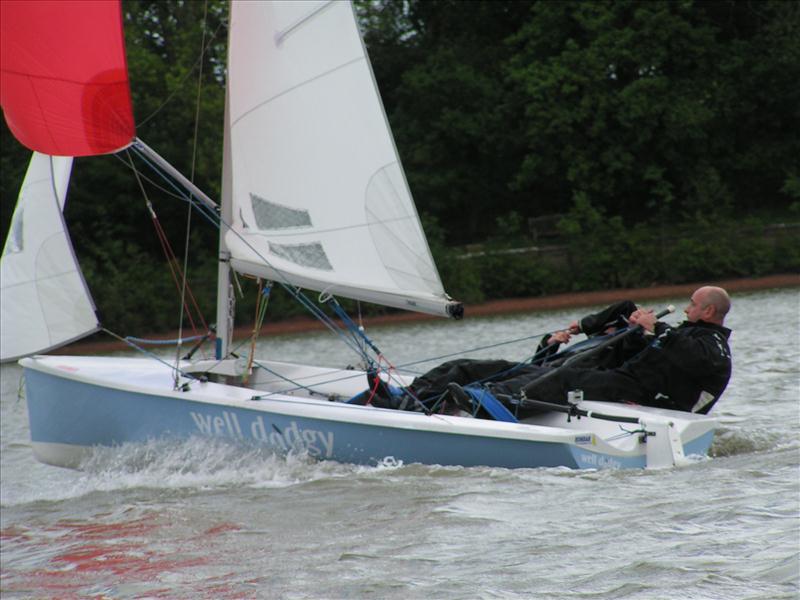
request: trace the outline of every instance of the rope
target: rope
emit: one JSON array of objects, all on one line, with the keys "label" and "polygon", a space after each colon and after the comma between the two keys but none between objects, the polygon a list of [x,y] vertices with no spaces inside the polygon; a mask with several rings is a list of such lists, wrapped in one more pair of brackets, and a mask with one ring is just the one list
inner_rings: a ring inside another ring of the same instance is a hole
[{"label": "rope", "polygon": [[[347,337],[341,330],[320,308],[316,306],[298,289],[284,281],[278,281],[288,292],[331,331],[339,335],[343,342],[357,354],[363,357],[369,365],[371,361],[365,350],[358,343],[358,339],[352,339],[357,335],[368,340],[365,335],[355,326],[356,335],[351,332],[352,337]],[[396,368],[389,363],[388,373],[390,377],[393,371],[428,362],[436,361],[451,357],[525,341],[540,337],[545,333],[540,333],[514,339],[481,346],[470,349],[406,363]],[[230,225],[226,222],[220,216],[203,205],[195,203],[190,195],[187,201],[199,210],[202,216],[218,228],[224,226],[233,231]],[[136,152],[156,172],[158,172],[173,188],[178,189],[176,184],[144,155],[140,151]],[[271,266],[269,261],[264,257],[243,238],[239,237],[267,266]],[[379,360],[385,359],[374,345],[369,343],[373,350],[378,352]],[[353,322],[348,317],[346,321]],[[291,382],[294,386],[297,382]],[[305,389],[306,386],[298,386]]]},{"label": "rope", "polygon": [[[377,369],[386,373],[390,380],[405,388],[404,391],[423,404],[435,398],[437,401],[430,410],[434,411],[441,401],[444,393],[422,400],[413,395],[404,384],[397,379],[394,373],[404,370],[406,366],[420,363],[436,361],[446,357],[457,356],[483,349],[522,342],[534,338],[540,338],[548,332],[541,333],[505,341],[494,344],[459,352],[421,360],[396,367],[391,364],[381,353],[377,358]],[[290,379],[270,369],[262,363],[254,360],[254,364],[295,387],[269,392],[266,396],[286,393],[301,390],[314,391],[311,387],[304,385],[297,380]],[[319,386],[337,383],[362,376],[359,372],[358,374],[346,375],[318,382],[314,385]],[[510,372],[527,364],[530,359],[526,359],[506,371]],[[368,401],[371,401],[375,391],[370,388],[372,392]],[[503,373],[502,371],[491,376],[495,377]],[[381,366],[385,361],[386,367]],[[375,388],[377,389],[377,382]]]},{"label": "rope", "polygon": [[150,339],[140,338],[132,336],[125,336],[124,340],[130,341],[135,343],[151,345],[168,345],[179,344],[182,342],[189,342],[204,339],[206,335],[197,335],[186,338],[179,338],[163,340]]},{"label": "rope", "polygon": [[[207,11],[207,0],[204,3],[204,11],[202,23],[202,30],[200,60],[200,65],[198,71],[198,79],[193,140],[190,180],[193,184],[196,165],[197,145],[200,111],[200,101],[202,88],[203,62],[202,58],[204,53]],[[182,336],[185,301],[187,286],[187,278],[189,254],[189,245],[193,210],[190,202],[187,208],[186,229],[184,240],[184,254],[181,293],[181,312],[179,320],[179,340]],[[178,343],[176,350],[176,367],[180,360],[182,344]],[[176,377],[175,385],[177,388],[178,382]]]},{"label": "rope", "polygon": [[170,364],[155,354],[143,348],[142,348],[132,341],[133,338],[125,338],[105,328],[101,328],[100,331],[104,332],[118,340],[125,343],[136,350],[161,363],[177,374],[189,379],[198,379],[190,374],[186,373],[179,369],[177,365]]},{"label": "rope", "polygon": [[[138,131],[149,121],[153,118],[167,105],[180,90],[182,86],[192,74],[194,70],[200,63],[201,66],[204,56],[204,52],[210,48],[210,42],[186,74],[176,86],[172,93],[149,115],[135,126]],[[222,20],[218,25],[214,32],[210,35],[210,41],[213,41],[222,27],[228,24]],[[205,35],[205,24],[204,26],[204,37]]]},{"label": "rope", "polygon": [[[322,310],[317,307],[301,292],[286,281],[277,281],[285,289],[302,305],[333,332],[340,336],[345,343],[356,353],[363,356],[362,350],[355,345],[343,335],[340,329]],[[187,199],[189,203],[197,209],[205,219],[218,228],[224,226],[235,233],[230,224],[224,221],[219,214],[214,213],[203,204],[194,202],[191,195]],[[145,154],[134,145],[133,147],[137,154],[154,172],[158,173],[171,187],[180,192],[181,188],[156,164],[151,161]],[[239,239],[261,259],[267,266],[271,266],[270,262],[244,238],[237,233]],[[187,198],[182,194],[180,198]]]},{"label": "rope", "polygon": [[[368,336],[364,332],[363,328],[356,325],[336,299],[331,295],[324,299],[320,294],[320,302],[324,302],[329,304],[344,323],[357,345],[360,340],[378,355],[382,354],[381,352]],[[364,358],[368,358],[366,354],[366,350],[363,351]]]},{"label": "rope", "polygon": [[369,358],[362,350],[352,339],[347,337],[342,331],[324,311],[315,305],[305,294],[294,289],[289,289],[286,284],[282,284],[284,288],[288,289],[298,302],[299,302],[327,327],[331,332],[339,336],[344,343],[353,350],[356,354],[360,355],[369,361]]},{"label": "rope", "polygon": [[[271,369],[258,361],[254,361],[255,365],[280,379],[289,383],[295,387],[266,394],[268,396],[279,394],[285,394],[292,391],[296,391],[302,389],[307,391],[311,394],[317,393],[310,387],[297,382]],[[349,377],[332,380],[328,382],[323,382],[316,385],[321,385],[325,383],[329,383],[341,381],[358,376],[354,375]],[[264,396],[253,396],[253,400],[261,399]]]},{"label": "rope", "polygon": [[[502,346],[540,338],[551,332],[541,332],[543,333],[534,334],[527,336],[504,341],[488,345],[481,346],[433,357],[405,363],[399,366],[398,369],[405,369],[408,367],[428,362],[440,361],[445,358],[464,355],[483,350],[490,349]],[[531,358],[523,360],[521,364],[529,361],[537,356],[535,353]]]},{"label": "rope", "polygon": [[[130,153],[126,150],[127,157],[143,196],[148,211],[151,216],[151,221],[156,231],[157,237],[160,243],[177,290],[181,290],[179,279],[183,277],[175,254],[171,246],[164,230],[160,223],[159,219],[143,185],[140,173],[133,163]],[[204,330],[208,330],[208,327],[193,293],[188,287],[188,293],[194,309]],[[195,323],[190,310],[184,299],[183,305],[189,317],[190,322],[194,334],[198,334],[199,329]]]},{"label": "rope", "polygon": [[247,369],[243,378],[243,383],[247,385],[249,378],[249,374],[252,368],[255,352],[256,341],[262,326],[269,300],[272,283],[269,281],[265,287],[262,279],[258,278],[258,284],[259,288],[256,305],[256,313],[254,321],[254,325],[251,337],[251,346],[249,354]]}]

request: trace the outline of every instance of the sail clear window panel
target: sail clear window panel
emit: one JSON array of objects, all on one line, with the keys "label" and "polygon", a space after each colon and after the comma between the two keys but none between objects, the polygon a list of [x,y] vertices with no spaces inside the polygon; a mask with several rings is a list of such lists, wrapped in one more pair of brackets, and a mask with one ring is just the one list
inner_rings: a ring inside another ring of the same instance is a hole
[{"label": "sail clear window panel", "polygon": [[266,200],[251,192],[250,197],[254,216],[258,228],[263,231],[301,227],[312,227],[311,219],[308,211],[303,209],[297,209]]},{"label": "sail clear window panel", "polygon": [[269,247],[270,252],[275,255],[290,261],[300,266],[329,271],[334,270],[321,244],[318,242],[303,244],[281,244],[270,242]]}]

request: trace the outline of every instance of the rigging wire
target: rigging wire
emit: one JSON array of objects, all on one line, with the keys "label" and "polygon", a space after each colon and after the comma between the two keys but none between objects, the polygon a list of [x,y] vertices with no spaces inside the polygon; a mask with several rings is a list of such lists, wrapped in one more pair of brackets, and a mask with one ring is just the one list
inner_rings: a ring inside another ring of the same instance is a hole
[{"label": "rigging wire", "polygon": [[[385,361],[387,362],[386,373],[393,379],[392,373],[401,370],[411,371],[408,367],[429,362],[437,361],[451,357],[522,342],[541,337],[549,332],[543,332],[490,344],[401,364],[395,367],[371,344],[366,343],[367,338],[363,332],[363,324],[360,328],[350,321],[359,331],[350,333],[352,337],[346,336],[340,327],[305,295],[300,290],[289,285],[285,282],[280,282],[290,293],[332,332],[340,337],[343,342],[357,354],[362,356],[368,363],[372,362],[366,352],[367,344],[377,353],[378,365]],[[194,202],[190,196],[188,200],[190,204],[197,208],[204,217],[216,227],[229,226],[220,218],[218,214],[214,214],[203,205]],[[310,388],[301,384],[274,373],[296,387],[284,391],[290,391]],[[144,156],[140,155],[143,159],[173,186],[178,187]],[[535,354],[519,364],[523,364],[535,358]],[[258,366],[272,372],[263,365],[255,361]],[[232,353],[236,352],[244,343],[236,347]],[[323,383],[332,383],[340,379],[335,379]]]},{"label": "rigging wire", "polygon": [[[190,180],[193,184],[195,173],[200,113],[200,101],[202,89],[203,67],[203,58],[205,50],[206,28],[207,11],[208,7],[207,0],[205,0],[203,18],[201,27],[202,31],[200,57],[200,63],[198,71],[198,78],[193,139]],[[189,250],[192,216],[192,207],[190,202],[187,208],[186,230],[184,244],[184,251],[183,274],[181,292],[181,309],[179,321],[178,339],[181,340],[184,317],[184,308],[186,294]],[[176,350],[176,368],[180,361],[182,345],[179,341]],[[176,375],[175,385],[177,389],[178,380]]]},{"label": "rigging wire", "polygon": [[[173,365],[163,359],[157,355],[143,348],[135,343],[136,338],[124,337],[117,334],[106,328],[102,328],[99,330],[125,343],[134,349],[154,359],[167,367],[174,372],[176,379],[182,376],[188,379],[196,380],[198,378],[181,370],[178,365]],[[176,386],[177,389],[183,386]]]},{"label": "rigging wire", "polygon": [[247,366],[243,379],[243,383],[247,385],[252,367],[255,358],[256,342],[262,326],[266,313],[272,287],[272,282],[268,280],[265,284],[263,279],[258,278],[258,293],[255,312],[256,311],[251,338],[250,349]]},{"label": "rigging wire", "polygon": [[[504,341],[493,344],[460,351],[436,357],[432,357],[393,367],[387,360],[387,372],[392,378],[392,371],[408,370],[407,366],[428,362],[440,361],[443,357],[460,356],[485,349],[518,343],[541,337],[552,332],[541,332],[527,336]],[[303,390],[312,391],[310,387],[300,383],[305,378],[317,377],[314,374],[306,377],[297,377],[293,379],[288,378],[274,371],[259,361],[255,361],[255,365],[283,380],[295,387],[281,389],[264,394],[263,397]],[[364,376],[361,372],[352,374],[349,373],[322,381],[318,381],[313,385],[320,386],[345,381]],[[505,371],[513,372],[514,368],[520,368],[538,355],[534,354],[521,361],[515,366]],[[394,376],[394,381],[405,386],[404,382],[399,382]],[[385,357],[381,356],[378,361],[385,361]],[[504,370],[493,375],[500,375]],[[413,374],[419,374],[414,372],[409,370]]]},{"label": "rigging wire", "polygon": [[[336,325],[331,318],[327,315],[296,287],[290,284],[279,270],[272,268],[283,279],[277,281],[285,289],[302,305],[333,332],[337,334],[355,353],[361,355],[362,351],[357,342],[355,343],[344,334],[341,328]],[[239,233],[232,228],[231,224],[225,221],[217,211],[213,211],[203,203],[195,201],[191,193],[187,196],[181,196],[200,212],[203,217],[215,227],[220,228],[224,227],[235,234],[264,264],[271,267],[270,261],[254,247]],[[157,164],[146,155],[135,143],[132,147],[137,154],[153,171],[157,173],[172,187],[177,191],[182,192],[182,188]]]},{"label": "rigging wire", "polygon": [[[183,276],[176,256],[156,213],[153,205],[142,182],[142,175],[135,166],[128,150],[125,151],[129,161],[129,166],[133,172],[143,197],[165,257],[177,291],[181,291],[180,280]],[[189,297],[203,329],[208,330],[208,327],[191,288],[187,288]],[[184,298],[183,306],[187,313],[194,334],[197,334],[199,329],[195,323],[192,313]],[[143,178],[149,181],[146,177]]]},{"label": "rigging wire", "polygon": [[[227,25],[227,20],[222,20],[211,35],[208,45],[204,47],[203,51],[197,60],[178,83],[175,88],[161,104],[149,115],[136,125],[137,130],[141,129],[145,124],[151,120],[180,92],[183,85],[193,73],[195,69],[198,65],[202,66],[203,59],[205,58],[204,53],[211,47],[211,43],[216,37],[222,27]],[[203,31],[205,36],[205,16]]]},{"label": "rigging wire", "polygon": [[[176,284],[181,280],[181,311],[177,341],[178,345],[175,370],[177,375],[182,342],[189,340],[183,340],[184,311],[194,331],[198,331],[187,302],[187,295],[191,300],[205,329],[208,329],[187,281],[192,205],[196,204],[190,194],[188,198],[183,194],[175,195],[137,171],[129,154],[130,167],[134,172],[155,226],[162,248],[167,256],[169,266]],[[169,194],[188,202],[183,268],[181,268],[142,184],[142,178]],[[369,340],[364,334],[360,302],[358,304],[358,326],[349,319],[343,319],[349,328],[352,339],[349,343],[341,328],[320,309],[314,305],[298,288],[294,288],[286,282],[280,282],[286,289],[330,329],[335,332],[358,354],[362,356],[368,364],[372,363],[368,354],[368,345],[376,354],[379,367],[383,361],[387,363],[387,372],[390,376],[396,369]],[[142,127],[156,116],[174,97],[196,68],[198,68],[198,78],[190,181],[194,182],[197,157],[199,126],[204,59],[224,22],[219,23],[207,42],[208,0],[204,4],[200,54],[195,63],[181,80],[172,93],[149,115],[143,120],[139,122],[138,127]],[[213,222],[218,228],[222,224],[231,227],[209,209],[198,204],[198,208],[205,217]],[[130,342],[136,338],[121,339],[141,351],[148,353]],[[408,365],[429,362],[436,359],[425,359]],[[120,337],[105,328],[105,332],[115,337]],[[269,265],[265,258],[257,253],[264,262]],[[503,345],[499,343],[485,348]]]},{"label": "rigging wire", "polygon": [[[278,282],[331,331],[340,337],[343,342],[357,354],[362,356],[368,363],[372,363],[367,353],[368,345],[377,355],[377,363],[379,368],[384,361],[388,364],[385,369],[391,380],[395,379],[393,373],[402,370],[412,371],[408,367],[455,356],[461,356],[475,352],[538,338],[550,332],[543,332],[454,352],[418,360],[395,366],[391,364],[369,340],[363,332],[363,325],[358,326],[348,318],[342,320],[352,325],[356,330],[350,332],[350,336],[345,335],[343,330],[323,311],[298,289],[285,282]],[[195,202],[191,196],[179,196],[180,199],[185,199],[193,206],[215,227],[230,226],[219,215],[202,204]],[[276,373],[257,361],[253,361],[256,365],[272,373],[296,387],[287,389],[282,392],[304,389],[311,391],[309,387]],[[177,184],[137,150],[138,155],[156,172],[160,174],[173,188],[178,189]],[[344,378],[338,378],[316,384],[331,383],[354,377],[349,375]],[[519,363],[524,364],[538,356],[535,354]],[[230,353],[233,354],[247,342],[243,342]],[[266,264],[270,263],[253,249]],[[359,303],[359,322],[362,322]],[[335,302],[334,307],[342,308]],[[138,173],[132,164],[134,171]],[[332,295],[328,300],[333,299]]]}]

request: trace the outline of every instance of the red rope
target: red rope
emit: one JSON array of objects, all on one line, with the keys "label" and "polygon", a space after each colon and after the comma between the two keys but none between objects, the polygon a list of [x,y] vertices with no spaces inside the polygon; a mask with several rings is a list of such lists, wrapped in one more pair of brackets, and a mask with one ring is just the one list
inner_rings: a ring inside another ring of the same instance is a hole
[{"label": "red rope", "polygon": [[[152,220],[164,253],[178,293],[180,294],[181,290],[181,282],[184,276],[176,256],[162,227],[157,217],[153,213]],[[187,297],[191,302],[193,307],[202,326],[202,331],[208,331],[208,327],[190,286],[187,281],[186,286]],[[184,300],[184,307],[193,332],[196,336],[198,333],[198,328],[192,315],[192,311],[189,306],[186,300]]]}]

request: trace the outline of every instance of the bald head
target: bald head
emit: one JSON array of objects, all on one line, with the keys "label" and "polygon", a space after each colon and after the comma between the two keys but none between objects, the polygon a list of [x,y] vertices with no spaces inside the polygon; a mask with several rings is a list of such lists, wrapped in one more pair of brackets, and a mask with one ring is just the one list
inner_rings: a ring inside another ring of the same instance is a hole
[{"label": "bald head", "polygon": [[698,289],[694,292],[686,309],[685,312],[689,321],[693,321],[702,320],[706,322],[722,325],[731,305],[730,299],[727,293],[723,288],[712,286],[705,286]]}]

